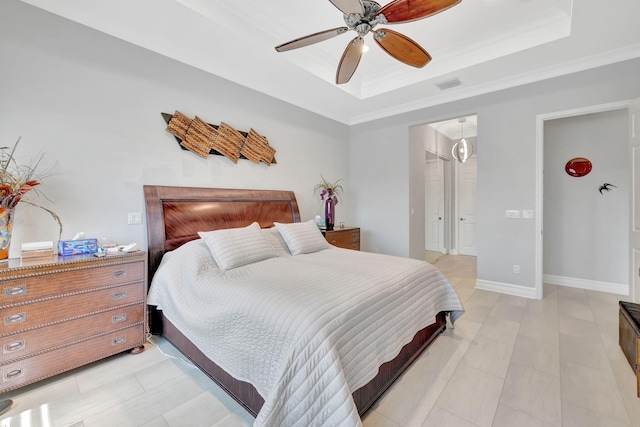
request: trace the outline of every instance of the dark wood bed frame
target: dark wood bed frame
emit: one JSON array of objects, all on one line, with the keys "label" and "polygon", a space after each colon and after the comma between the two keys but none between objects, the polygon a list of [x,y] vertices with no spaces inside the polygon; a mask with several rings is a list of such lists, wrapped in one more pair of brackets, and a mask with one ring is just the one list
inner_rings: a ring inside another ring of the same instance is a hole
[{"label": "dark wood bed frame", "polygon": [[[144,186],[148,240],[148,276],[150,284],[163,255],[189,241],[199,238],[198,231],[243,227],[257,221],[263,228],[272,227],[274,222],[288,223],[301,221],[294,193],[289,191],[224,189],[162,186]],[[149,307],[149,321],[152,333],[160,333],[255,417],[265,401],[252,385],[234,378],[206,357],[200,350],[154,307]],[[396,358],[381,365],[377,376],[352,394],[361,417],[373,404],[446,327],[445,313],[438,313],[435,323],[419,331],[410,343],[406,344]]]}]

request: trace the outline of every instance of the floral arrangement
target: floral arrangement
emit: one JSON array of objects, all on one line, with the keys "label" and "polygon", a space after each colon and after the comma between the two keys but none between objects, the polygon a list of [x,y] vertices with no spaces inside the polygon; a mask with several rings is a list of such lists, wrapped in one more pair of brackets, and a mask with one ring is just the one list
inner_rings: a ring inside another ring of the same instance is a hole
[{"label": "floral arrangement", "polygon": [[36,159],[27,164],[18,164],[14,156],[16,150],[21,139],[20,137],[12,147],[0,147],[0,208],[11,209],[16,207],[20,201],[39,208],[47,212],[55,219],[59,226],[60,236],[62,232],[62,223],[60,217],[54,212],[42,206],[23,199],[24,195],[34,190],[35,193],[41,194],[36,187],[41,184],[41,176],[35,173],[44,155],[42,154]]},{"label": "floral arrangement", "polygon": [[327,181],[321,174],[321,182],[315,186],[314,191],[316,192],[320,191],[320,197],[323,202],[327,196],[328,197],[333,196],[336,205],[339,201],[339,197],[343,197],[343,187],[339,184],[342,179],[339,179],[333,183]]}]

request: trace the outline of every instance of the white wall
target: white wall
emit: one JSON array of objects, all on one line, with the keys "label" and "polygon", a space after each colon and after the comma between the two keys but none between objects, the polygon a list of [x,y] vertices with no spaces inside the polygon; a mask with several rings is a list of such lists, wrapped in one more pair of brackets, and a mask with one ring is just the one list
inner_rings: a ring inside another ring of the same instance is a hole
[{"label": "white wall", "polygon": [[[478,113],[478,235],[478,281],[490,286],[507,285],[519,290],[532,290],[535,285],[535,224],[533,220],[505,220],[505,209],[534,209],[536,194],[536,115],[640,97],[640,60],[629,61],[549,80],[424,109],[352,127],[350,141],[350,182],[352,190],[359,195],[358,202],[353,207],[353,217],[362,228],[376,230],[375,239],[363,241],[363,250],[380,250],[399,255],[410,255],[409,236],[411,232],[409,208],[414,202],[408,197],[416,192],[412,188],[422,181],[415,179],[410,158],[408,127]],[[514,263],[521,266],[519,276],[512,272]],[[386,196],[380,192],[381,188],[393,190]],[[367,170],[385,170],[381,176]],[[383,197],[388,203],[376,204]]]},{"label": "white wall", "polygon": [[[127,212],[144,212],[143,184],[293,190],[297,196],[303,220],[312,218],[321,212],[321,204],[312,191],[322,174],[329,180],[343,179],[346,197],[337,210],[337,222],[351,222],[348,213],[352,190],[349,183],[347,151],[348,127],[213,76],[14,0],[0,1],[0,145],[10,145],[22,135],[19,155],[25,159],[45,151],[45,166],[55,164],[55,174],[45,179],[41,189],[51,201],[41,197],[33,200],[52,209],[60,215],[64,224],[63,238],[70,238],[77,230],[94,237],[109,237],[121,243],[136,242],[146,247],[146,225],[127,225]],[[242,160],[235,164],[220,155],[205,160],[180,149],[174,138],[167,133],[160,113],[175,110],[215,123],[223,121],[240,130],[254,129],[267,137],[275,149],[278,164],[269,167]],[[57,225],[45,212],[21,204],[18,208],[10,257],[18,257],[22,241],[57,240]]]},{"label": "white wall", "polygon": [[[628,114],[624,109],[544,121],[544,274],[555,276],[555,281],[571,283],[584,279],[606,285],[614,283],[625,289],[628,283],[629,253],[629,199],[631,178],[629,168],[629,138],[627,126]],[[577,178],[569,176],[565,171],[565,163],[574,157],[585,157],[591,161],[593,169],[587,176]],[[599,188],[604,182],[613,184],[617,187],[600,193]]]}]

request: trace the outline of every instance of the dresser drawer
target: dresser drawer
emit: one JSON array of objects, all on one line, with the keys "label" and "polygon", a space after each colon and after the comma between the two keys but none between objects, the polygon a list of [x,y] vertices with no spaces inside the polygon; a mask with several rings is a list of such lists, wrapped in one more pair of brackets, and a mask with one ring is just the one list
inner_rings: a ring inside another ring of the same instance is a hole
[{"label": "dresser drawer", "polygon": [[144,322],[145,314],[144,306],[140,304],[124,307],[97,314],[68,321],[53,325],[24,332],[20,332],[0,338],[1,349],[0,354],[0,362],[5,363],[9,361],[67,345],[112,331],[121,329]]},{"label": "dresser drawer", "polygon": [[325,236],[327,242],[334,246],[349,249],[360,250],[360,228],[347,228],[345,229],[337,229],[326,231]]},{"label": "dresser drawer", "polygon": [[359,242],[357,243],[344,244],[338,245],[334,245],[341,248],[354,250],[359,251],[360,251],[360,246]]},{"label": "dresser drawer", "polygon": [[129,328],[111,333],[75,344],[47,352],[31,357],[10,363],[0,367],[0,393],[7,391],[80,366],[129,349],[143,345],[145,341],[145,330],[144,325],[137,325]]},{"label": "dresser drawer", "polygon": [[115,265],[110,265],[94,268],[86,268],[49,274],[35,275],[0,282],[0,307],[32,300],[74,293],[98,288],[139,281],[143,281],[145,276],[145,264],[142,260],[138,262],[122,263]]},{"label": "dresser drawer", "polygon": [[0,321],[4,325],[0,337],[22,330],[27,330],[60,322],[126,305],[144,301],[145,293],[145,286],[143,282],[116,287],[40,301],[14,306],[0,310],[1,317]]}]

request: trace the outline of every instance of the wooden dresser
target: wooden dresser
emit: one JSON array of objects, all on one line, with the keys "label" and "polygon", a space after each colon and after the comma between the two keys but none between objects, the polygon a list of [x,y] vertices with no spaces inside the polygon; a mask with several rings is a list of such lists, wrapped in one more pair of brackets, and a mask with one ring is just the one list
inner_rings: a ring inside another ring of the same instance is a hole
[{"label": "wooden dresser", "polygon": [[336,228],[332,230],[322,231],[328,243],[335,246],[348,249],[356,250],[360,250],[360,228],[350,227],[346,227],[342,228]]},{"label": "wooden dresser", "polygon": [[2,326],[0,333],[0,393],[26,385],[126,350],[139,349],[146,342],[146,252],[135,252],[111,255],[100,258],[89,255],[53,257],[51,261],[32,264],[22,263],[20,259],[11,259],[0,266],[0,319]]}]

